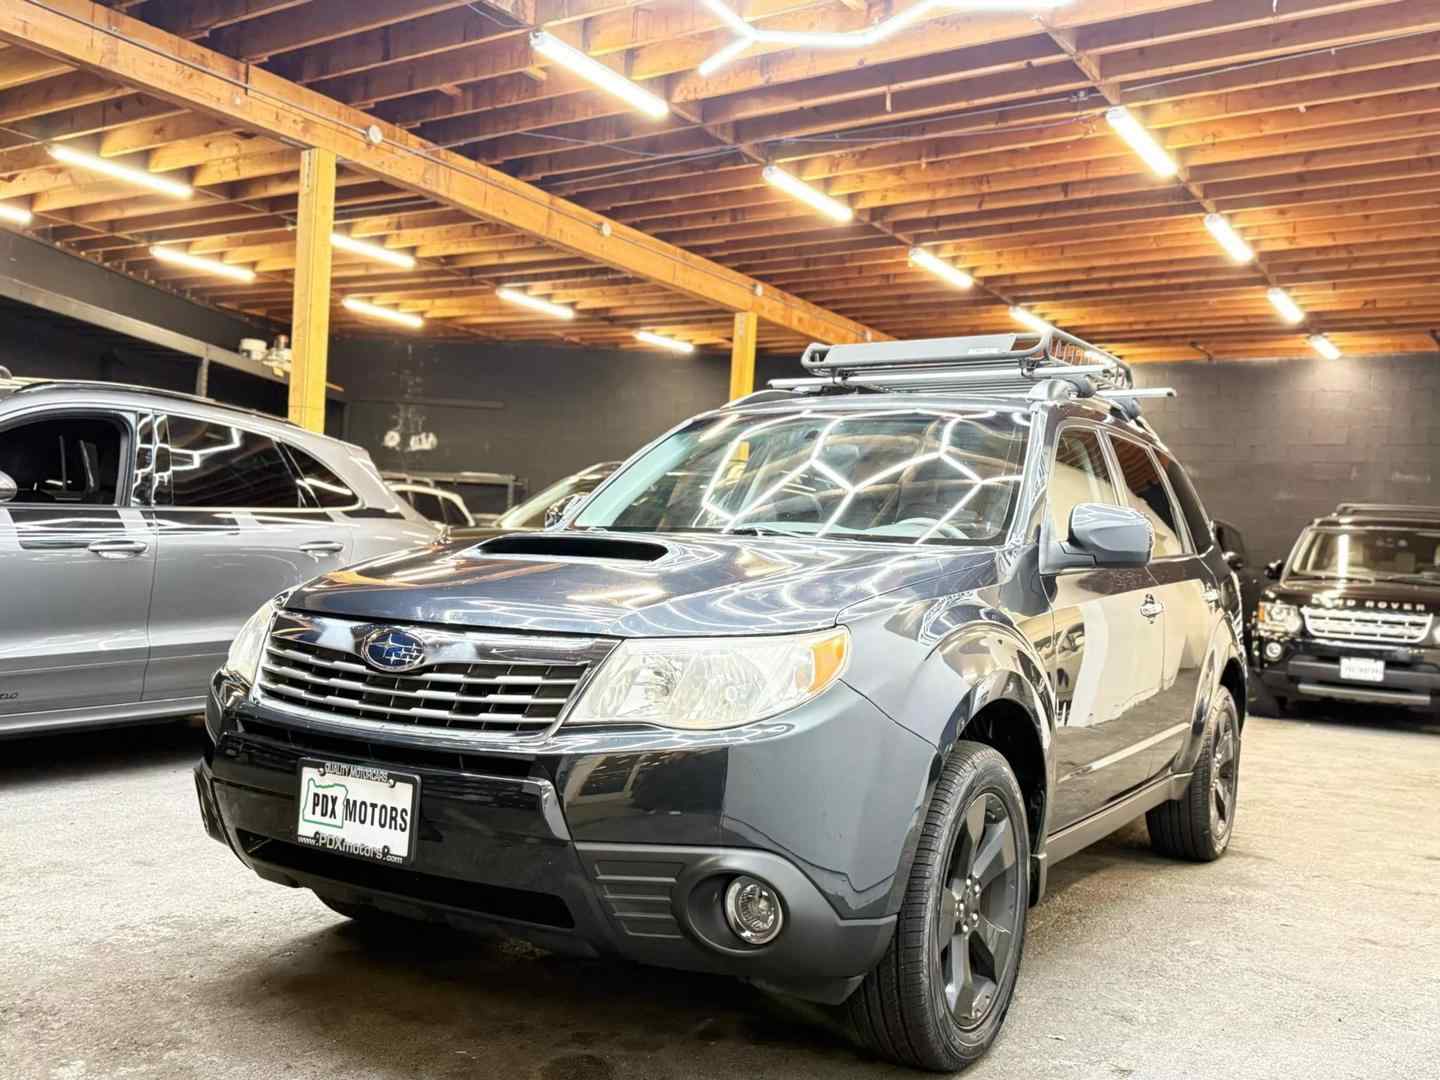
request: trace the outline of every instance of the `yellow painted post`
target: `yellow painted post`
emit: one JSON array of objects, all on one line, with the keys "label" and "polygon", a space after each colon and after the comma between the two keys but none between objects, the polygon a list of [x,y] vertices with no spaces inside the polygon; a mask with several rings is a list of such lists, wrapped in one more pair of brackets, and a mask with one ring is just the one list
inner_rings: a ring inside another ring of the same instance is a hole
[{"label": "yellow painted post", "polygon": [[758,316],[753,312],[737,312],[734,317],[730,374],[729,400],[734,400],[754,391],[756,350],[758,331]]},{"label": "yellow painted post", "polygon": [[297,229],[297,255],[294,279],[292,330],[292,362],[289,391],[289,418],[298,425],[317,432],[324,432],[331,289],[331,243],[335,203],[336,155],[330,150],[312,149],[302,153]]}]

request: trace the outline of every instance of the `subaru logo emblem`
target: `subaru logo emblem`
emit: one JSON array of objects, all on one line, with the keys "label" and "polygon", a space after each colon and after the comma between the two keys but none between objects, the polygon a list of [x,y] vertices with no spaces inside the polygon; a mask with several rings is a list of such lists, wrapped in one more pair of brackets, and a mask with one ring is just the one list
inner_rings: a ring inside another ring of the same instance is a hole
[{"label": "subaru logo emblem", "polygon": [[385,627],[374,630],[366,635],[361,644],[360,651],[362,657],[369,666],[380,671],[395,673],[410,671],[426,663],[426,644],[415,635],[400,629]]}]

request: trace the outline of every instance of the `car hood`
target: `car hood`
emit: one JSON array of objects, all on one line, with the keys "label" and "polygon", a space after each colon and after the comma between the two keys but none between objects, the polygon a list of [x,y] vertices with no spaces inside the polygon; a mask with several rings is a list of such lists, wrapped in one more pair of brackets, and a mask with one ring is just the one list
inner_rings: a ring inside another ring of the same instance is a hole
[{"label": "car hood", "polygon": [[937,549],[838,541],[779,538],[678,538],[674,535],[549,532],[505,536],[479,544],[461,542],[417,552],[386,556],[317,578],[294,592],[286,604],[289,609],[366,620],[612,636],[732,635],[789,632],[830,626],[845,607],[938,575],[955,557]]},{"label": "car hood", "polygon": [[1433,584],[1392,581],[1362,581],[1332,579],[1287,577],[1280,582],[1265,588],[1263,598],[1295,604],[1376,610],[1406,610],[1424,612],[1440,612],[1440,582]]}]

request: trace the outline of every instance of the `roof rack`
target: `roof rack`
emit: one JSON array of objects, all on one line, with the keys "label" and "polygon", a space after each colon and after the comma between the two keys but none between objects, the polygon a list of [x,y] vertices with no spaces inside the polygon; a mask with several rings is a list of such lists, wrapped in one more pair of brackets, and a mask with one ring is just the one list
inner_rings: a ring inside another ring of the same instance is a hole
[{"label": "roof rack", "polygon": [[1387,503],[1352,502],[1340,502],[1334,512],[1336,516],[1357,515],[1378,515],[1401,517],[1440,517],[1440,506]]},{"label": "roof rack", "polygon": [[842,345],[810,344],[800,360],[809,377],[771,380],[769,385],[776,389],[814,393],[829,388],[861,388],[890,392],[932,392],[963,391],[969,394],[1038,396],[1042,398],[1099,396],[1121,401],[1128,412],[1139,413],[1133,398],[1175,395],[1169,388],[1134,388],[1131,368],[1117,357],[1071,334],[1052,328],[1042,333],[1023,333]]}]

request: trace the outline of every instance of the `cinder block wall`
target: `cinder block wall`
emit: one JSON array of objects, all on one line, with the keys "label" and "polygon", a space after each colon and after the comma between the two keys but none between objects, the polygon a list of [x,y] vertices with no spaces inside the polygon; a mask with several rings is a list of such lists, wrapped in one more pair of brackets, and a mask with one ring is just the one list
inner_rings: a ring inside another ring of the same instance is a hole
[{"label": "cinder block wall", "polygon": [[1305,522],[1332,509],[1339,500],[1440,504],[1440,353],[1399,356],[1285,359],[1272,361],[1198,362],[1136,365],[1136,381],[1143,386],[1172,386],[1179,392],[1175,400],[1145,402],[1145,415],[1188,467],[1212,515],[1229,520],[1244,530],[1254,560],[1265,561],[1285,555]]}]

